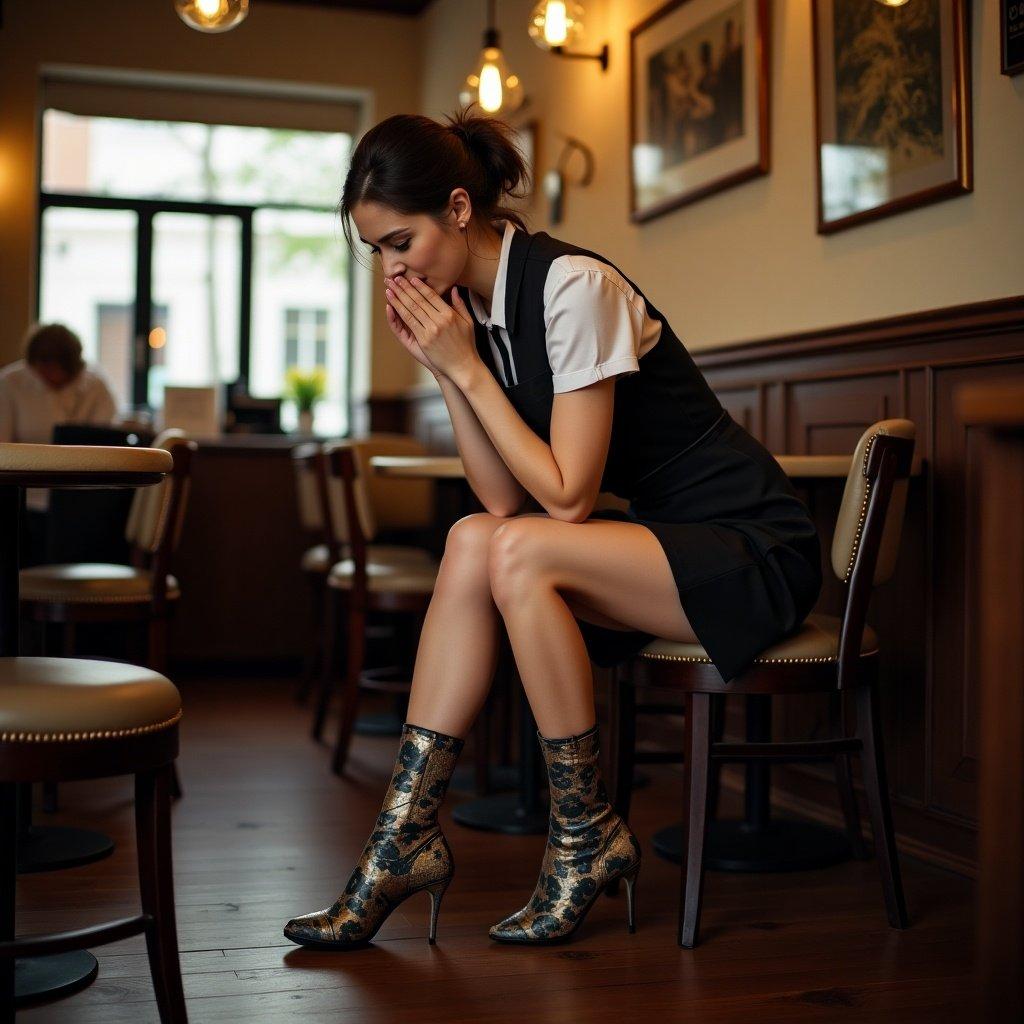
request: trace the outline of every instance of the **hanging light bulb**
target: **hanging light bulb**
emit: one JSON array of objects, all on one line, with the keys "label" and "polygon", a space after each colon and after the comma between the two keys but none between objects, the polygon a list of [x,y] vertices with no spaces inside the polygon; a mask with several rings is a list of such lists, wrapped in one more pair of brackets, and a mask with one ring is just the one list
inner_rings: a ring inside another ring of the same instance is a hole
[{"label": "hanging light bulb", "polygon": [[906,4],[909,0],[876,0],[884,6],[895,8],[900,7]]},{"label": "hanging light bulb", "polygon": [[483,49],[474,70],[467,77],[459,98],[464,107],[476,102],[484,112],[490,114],[508,114],[517,109],[523,103],[523,91],[520,79],[509,71],[500,47],[500,36],[494,25],[494,0],[488,0],[488,24],[484,34]]},{"label": "hanging light bulb", "polygon": [[175,0],[175,9],[180,18],[191,28],[208,33],[217,33],[230,30],[242,22],[248,14],[249,0]]},{"label": "hanging light bulb", "polygon": [[572,45],[578,41],[583,29],[583,10],[581,5],[571,0],[540,0],[532,12],[528,32],[531,38],[542,49]]}]

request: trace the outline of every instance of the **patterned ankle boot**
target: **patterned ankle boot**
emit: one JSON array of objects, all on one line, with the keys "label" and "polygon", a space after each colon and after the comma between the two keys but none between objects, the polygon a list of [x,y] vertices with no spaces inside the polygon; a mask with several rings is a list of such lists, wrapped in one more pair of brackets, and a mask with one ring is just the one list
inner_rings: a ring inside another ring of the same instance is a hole
[{"label": "patterned ankle boot", "polygon": [[331,907],[295,918],[286,924],[283,935],[294,942],[316,948],[347,949],[365,945],[372,939],[391,911],[412,894],[426,889],[432,901],[428,941],[433,945],[441,900],[453,874],[454,864],[451,851],[437,821],[437,810],[445,794],[464,740],[406,723],[402,733],[399,752],[388,791],[374,830],[344,891]]},{"label": "patterned ankle boot", "polygon": [[565,940],[575,932],[600,893],[619,877],[626,881],[628,931],[635,932],[634,887],[641,860],[640,848],[632,832],[610,805],[598,764],[598,731],[597,726],[570,738],[550,740],[538,735],[548,769],[550,798],[549,835],[538,883],[527,905],[489,930],[490,937],[503,943],[548,944]]}]

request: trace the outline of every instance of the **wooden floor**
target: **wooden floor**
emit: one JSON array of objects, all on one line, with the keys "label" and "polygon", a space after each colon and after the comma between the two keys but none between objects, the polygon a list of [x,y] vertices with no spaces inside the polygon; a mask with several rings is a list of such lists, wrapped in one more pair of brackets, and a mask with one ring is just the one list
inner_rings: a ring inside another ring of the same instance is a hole
[{"label": "wooden floor", "polygon": [[[190,1021],[533,1022],[673,1021],[757,1024],[846,1021],[897,1022],[972,1020],[967,1004],[972,938],[973,884],[962,878],[903,859],[912,927],[902,934],[887,928],[874,862],[851,862],[831,869],[786,875],[708,874],[702,946],[689,952],[675,945],[678,869],[650,852],[649,839],[657,827],[675,818],[681,777],[673,768],[651,768],[652,784],[636,792],[634,824],[646,854],[638,885],[638,932],[631,936],[625,929],[624,897],[600,898],[573,943],[543,950],[500,946],[487,939],[487,927],[522,904],[536,878],[544,837],[510,838],[446,826],[458,868],[443,905],[436,947],[426,944],[427,897],[414,897],[389,917],[372,948],[341,954],[306,950],[284,940],[280,929],[289,917],[328,905],[346,881],[380,803],[394,752],[394,740],[356,738],[350,778],[341,781],[329,773],[327,751],[307,739],[307,713],[290,702],[287,682],[237,680],[187,682],[180,770],[186,796],[173,812],[179,938]],[[103,828],[118,840],[113,857],[89,867],[19,880],[19,933],[78,926],[138,912],[129,780],[119,779],[62,786],[60,813],[39,819]],[[61,1002],[24,1010],[18,1021],[147,1024],[158,1020],[141,937],[98,949],[101,973],[90,988]]]}]

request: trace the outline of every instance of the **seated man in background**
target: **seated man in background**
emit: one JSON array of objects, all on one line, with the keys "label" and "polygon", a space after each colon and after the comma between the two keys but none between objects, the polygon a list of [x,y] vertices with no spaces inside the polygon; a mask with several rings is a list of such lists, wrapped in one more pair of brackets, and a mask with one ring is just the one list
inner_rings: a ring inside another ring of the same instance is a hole
[{"label": "seated man in background", "polygon": [[[76,334],[62,324],[33,325],[26,337],[23,358],[0,370],[0,442],[51,443],[55,425],[66,423],[106,425],[113,421],[117,412],[116,403],[103,371],[89,369],[83,360],[81,343]],[[45,545],[45,517],[49,497],[48,490],[35,488],[27,490],[26,501],[27,515],[23,551],[23,565],[36,564],[43,560]]]}]

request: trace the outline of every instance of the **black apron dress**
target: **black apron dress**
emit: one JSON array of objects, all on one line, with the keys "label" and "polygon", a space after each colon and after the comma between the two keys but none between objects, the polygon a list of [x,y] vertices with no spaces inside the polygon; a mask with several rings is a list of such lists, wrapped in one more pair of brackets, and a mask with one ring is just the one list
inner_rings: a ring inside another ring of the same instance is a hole
[{"label": "black apron dress", "polygon": [[[611,441],[600,488],[629,501],[628,510],[598,510],[590,518],[633,522],[648,528],[662,545],[675,580],[682,608],[707,654],[726,682],[742,672],[758,654],[797,628],[812,609],[821,588],[821,555],[817,533],[807,510],[773,456],[725,411],[669,324],[645,297],[649,315],[663,324],[658,342],[639,360],[639,372],[616,377]],[[543,294],[551,261],[567,254],[585,255],[613,267],[604,257],[546,235],[515,230],[509,251],[505,289],[506,328],[520,382],[506,386],[496,368],[485,327],[474,320],[478,352],[523,421],[548,444],[554,392],[546,345]],[[656,636],[640,630],[613,630],[577,619],[592,661],[607,668],[637,653]],[[513,379],[501,336],[494,334],[507,381]]]}]

